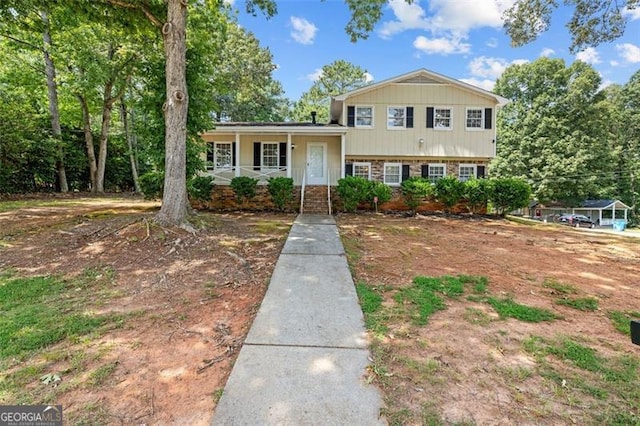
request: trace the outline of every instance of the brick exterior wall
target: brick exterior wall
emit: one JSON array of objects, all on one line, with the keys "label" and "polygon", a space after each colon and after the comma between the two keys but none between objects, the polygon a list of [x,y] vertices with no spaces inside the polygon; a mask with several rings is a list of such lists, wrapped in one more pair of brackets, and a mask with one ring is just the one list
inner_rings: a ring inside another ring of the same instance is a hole
[{"label": "brick exterior wall", "polygon": [[410,166],[410,177],[417,176],[421,176],[422,169],[422,165],[437,163],[441,163],[446,164],[447,175],[451,175],[458,176],[459,166],[461,164],[474,164],[477,166],[486,166],[485,175],[488,171],[488,161],[466,161],[453,160],[441,161],[436,159],[432,160],[414,160],[392,161],[381,159],[375,159],[355,157],[352,157],[346,160],[346,164],[351,164],[355,162],[370,163],[371,165],[371,179],[377,181],[383,182],[384,176],[384,163],[397,163]]}]

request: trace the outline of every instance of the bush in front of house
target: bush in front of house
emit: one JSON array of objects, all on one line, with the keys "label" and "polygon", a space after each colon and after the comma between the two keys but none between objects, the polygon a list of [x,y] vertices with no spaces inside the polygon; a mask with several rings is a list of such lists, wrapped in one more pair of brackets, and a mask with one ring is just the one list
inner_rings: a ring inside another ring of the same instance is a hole
[{"label": "bush in front of house", "polygon": [[489,199],[498,214],[504,216],[509,212],[527,206],[531,197],[531,187],[528,183],[521,179],[515,178],[496,178],[490,180],[490,192]]},{"label": "bush in front of house", "polygon": [[467,207],[471,214],[476,214],[482,211],[487,205],[490,193],[490,181],[486,179],[481,179],[473,178],[464,182],[464,197],[468,202]]},{"label": "bush in front of house", "polygon": [[152,171],[144,174],[139,177],[139,183],[145,199],[158,199],[162,198],[163,194],[164,178],[164,173],[160,171]]},{"label": "bush in front of house", "polygon": [[375,200],[377,196],[377,204],[378,206],[382,204],[391,200],[392,196],[392,191],[390,187],[382,182],[376,181],[369,181],[369,187],[367,193],[367,200],[372,206],[377,208]]},{"label": "bush in front of house", "polygon": [[415,176],[404,180],[401,184],[401,192],[405,203],[410,209],[413,215],[415,215],[417,207],[428,197],[433,193],[433,185],[425,178]]},{"label": "bush in front of house", "polygon": [[465,186],[464,182],[460,181],[456,176],[448,175],[436,181],[434,188],[434,195],[437,200],[443,204],[447,213],[451,211],[454,206],[461,201],[464,195]]},{"label": "bush in front of house", "polygon": [[277,210],[281,211],[285,211],[293,200],[294,183],[293,178],[285,177],[275,177],[268,180],[268,190],[271,196],[273,203]]},{"label": "bush in front of house", "polygon": [[246,176],[238,176],[240,177],[235,177],[231,180],[230,185],[235,193],[236,199],[239,203],[243,204],[247,201],[255,197],[257,192],[258,179],[253,178]]},{"label": "bush in front of house", "polygon": [[355,212],[355,211],[360,203],[368,200],[370,183],[367,179],[356,176],[346,176],[346,177],[338,180],[337,192],[342,200],[345,212]]},{"label": "bush in front of house", "polygon": [[189,181],[187,185],[188,193],[191,198],[201,201],[206,201],[211,199],[211,193],[215,185],[213,181],[214,181],[214,177],[210,176],[193,176]]}]

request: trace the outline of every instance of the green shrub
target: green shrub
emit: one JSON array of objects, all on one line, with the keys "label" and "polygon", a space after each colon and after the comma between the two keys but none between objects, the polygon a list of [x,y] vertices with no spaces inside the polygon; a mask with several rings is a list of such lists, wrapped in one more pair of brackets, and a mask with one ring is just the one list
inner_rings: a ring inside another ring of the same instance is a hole
[{"label": "green shrub", "polygon": [[189,180],[187,188],[188,188],[188,192],[191,197],[197,200],[206,201],[211,199],[211,192],[214,186],[214,177],[210,176],[195,176]]},{"label": "green shrub", "polygon": [[241,176],[239,177],[234,177],[231,181],[230,185],[235,193],[237,202],[242,204],[255,197],[257,188],[258,180],[247,176]]},{"label": "green shrub", "polygon": [[369,181],[369,187],[367,193],[367,200],[372,206],[376,206],[374,201],[377,196],[377,205],[382,204],[391,200],[392,196],[392,191],[390,187],[382,182],[374,181]]},{"label": "green shrub", "polygon": [[445,205],[445,212],[449,212],[457,203],[461,201],[464,195],[465,188],[465,184],[456,177],[452,175],[448,175],[436,181],[434,189],[436,199]]},{"label": "green shrub", "polygon": [[473,178],[464,182],[464,197],[468,202],[467,208],[471,213],[476,214],[486,208],[489,199],[490,191],[490,185],[488,179],[479,179]]},{"label": "green shrub", "polygon": [[360,203],[367,200],[369,195],[370,182],[368,180],[361,177],[353,176],[346,176],[346,177],[338,180],[337,191],[343,203],[345,212],[354,212]]},{"label": "green shrub", "polygon": [[433,187],[429,181],[421,177],[414,176],[404,180],[401,184],[401,192],[403,196],[405,204],[410,208],[414,215],[417,207],[433,192]]},{"label": "green shrub", "polygon": [[139,183],[142,191],[144,195],[145,199],[158,199],[162,198],[163,194],[164,178],[164,173],[159,171],[152,171],[144,174],[139,177]]},{"label": "green shrub", "polygon": [[490,195],[489,199],[499,215],[504,216],[509,212],[528,205],[531,195],[531,189],[530,185],[521,179],[513,178],[498,178],[490,180]]},{"label": "green shrub", "polygon": [[276,209],[283,211],[287,209],[293,200],[293,194],[294,182],[292,178],[284,177],[276,177],[268,179],[268,190]]}]

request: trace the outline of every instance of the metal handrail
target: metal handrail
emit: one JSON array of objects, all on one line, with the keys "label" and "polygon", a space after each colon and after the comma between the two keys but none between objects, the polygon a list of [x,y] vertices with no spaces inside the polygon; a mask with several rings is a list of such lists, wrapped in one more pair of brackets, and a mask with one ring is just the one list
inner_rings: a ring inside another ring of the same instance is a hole
[{"label": "metal handrail", "polygon": [[330,175],[330,171],[328,169],[327,171],[327,193],[328,211],[329,215],[332,215],[331,196],[331,187],[330,183],[331,183]]},{"label": "metal handrail", "polygon": [[301,192],[300,209],[300,214],[303,214],[304,210],[304,197],[306,186],[306,170],[305,168],[302,178]]}]

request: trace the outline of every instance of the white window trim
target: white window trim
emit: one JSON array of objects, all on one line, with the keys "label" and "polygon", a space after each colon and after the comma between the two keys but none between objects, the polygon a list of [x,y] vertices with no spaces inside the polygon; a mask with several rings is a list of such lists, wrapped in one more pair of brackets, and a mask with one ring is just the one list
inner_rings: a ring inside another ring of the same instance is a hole
[{"label": "white window trim", "polygon": [[[407,110],[406,106],[398,106],[390,105],[388,106],[387,106],[385,119],[387,127],[387,130],[405,130],[406,128],[407,114]],[[400,109],[404,110],[403,121],[403,125],[401,126],[389,126],[389,108]]]},{"label": "white window trim", "polygon": [[[357,105],[355,106],[354,115],[354,127],[356,128],[367,129],[371,129],[374,127],[375,109],[373,105]],[[371,125],[359,125],[357,124],[358,120],[358,109],[361,108],[371,108]]]},{"label": "white window trim", "polygon": [[[443,106],[434,106],[433,119],[434,119],[433,128],[434,130],[443,131],[452,131],[453,129],[454,110],[453,107]],[[436,110],[441,109],[441,110],[446,109],[450,111],[449,126],[450,127],[440,127],[436,126],[437,117],[436,116]]]},{"label": "white window trim", "polygon": [[367,180],[371,180],[371,163],[369,162],[355,162],[351,164],[353,168],[352,170],[352,174],[353,176],[357,176],[355,172],[356,166],[364,166],[368,167],[368,175]]},{"label": "white window trim", "polygon": [[[229,141],[213,141],[211,142],[207,142],[208,145],[211,144],[213,145],[213,161],[211,167],[206,163],[206,170],[211,171],[226,171],[234,169],[233,160],[233,142]],[[220,167],[217,166],[217,151],[218,145],[222,145],[220,144],[230,145],[231,153],[231,162],[230,166]],[[207,150],[209,147],[207,145]]]},{"label": "white window trim", "polygon": [[[484,113],[484,108],[482,107],[466,107],[465,112],[465,129],[468,131],[480,131],[484,130],[484,124],[485,120]],[[480,123],[480,127],[469,127],[467,126],[468,118],[468,112],[471,110],[480,110],[481,112]]]},{"label": "white window trim", "polygon": [[476,177],[477,177],[477,165],[475,164],[459,164],[458,169],[458,178],[460,181],[462,177],[460,174],[460,169],[463,167],[472,167],[473,169],[472,175],[467,179],[472,179]]},{"label": "white window trim", "polygon": [[[280,143],[275,141],[262,141],[261,144],[260,160],[261,164],[261,171],[264,170],[277,170],[281,167],[279,166],[280,160]],[[264,163],[264,145],[267,144],[275,144],[276,146],[276,155],[277,165],[275,166],[266,166]]]},{"label": "white window trim", "polygon": [[[402,182],[402,168],[403,164],[401,163],[391,162],[389,163],[384,163],[383,166],[383,180],[384,184],[391,186],[400,186]],[[398,168],[398,182],[389,182],[387,181],[387,177],[386,170],[387,166],[397,166]]]},{"label": "white window trim", "polygon": [[[446,177],[447,175],[447,164],[445,163],[429,163],[428,165],[430,172],[433,166],[434,167],[442,167],[443,169],[443,176],[441,177]],[[430,175],[426,177],[429,179],[431,179],[432,176]]]}]

